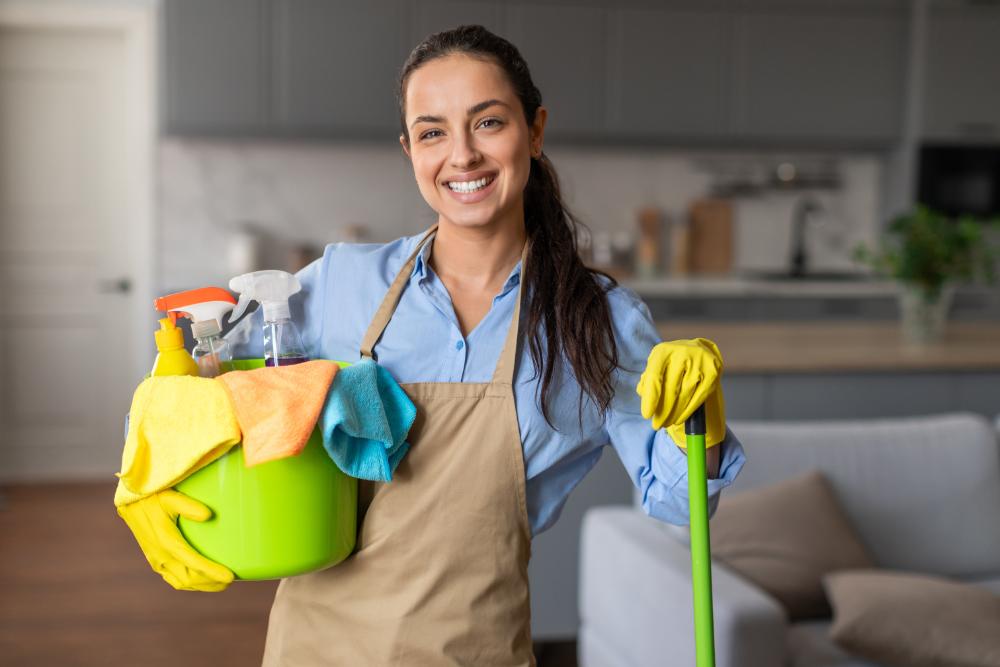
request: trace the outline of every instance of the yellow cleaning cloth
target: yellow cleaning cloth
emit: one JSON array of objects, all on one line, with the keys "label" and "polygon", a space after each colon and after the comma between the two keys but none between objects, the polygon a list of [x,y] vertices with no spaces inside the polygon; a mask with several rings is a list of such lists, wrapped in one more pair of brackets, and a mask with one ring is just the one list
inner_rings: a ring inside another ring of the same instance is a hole
[{"label": "yellow cleaning cloth", "polygon": [[337,363],[325,360],[315,360],[289,366],[269,367],[245,371],[234,371],[218,376],[215,380],[228,389],[243,436],[244,461],[248,467],[269,461],[299,454],[304,448],[317,422],[331,383],[339,367]]},{"label": "yellow cleaning cloth", "polygon": [[115,506],[121,506],[170,487],[220,457],[240,441],[241,434],[232,403],[224,387],[211,379],[188,376],[160,376],[145,379],[135,391],[130,411],[129,426],[123,453],[119,484],[115,496]]}]

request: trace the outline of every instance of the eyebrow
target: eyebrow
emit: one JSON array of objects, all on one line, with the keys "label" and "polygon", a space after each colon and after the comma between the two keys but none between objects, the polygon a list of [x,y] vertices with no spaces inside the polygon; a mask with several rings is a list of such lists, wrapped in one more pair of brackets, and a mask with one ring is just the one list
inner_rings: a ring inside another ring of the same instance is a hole
[{"label": "eyebrow", "polygon": [[[506,103],[497,99],[490,99],[476,104],[467,110],[467,115],[473,115],[495,105],[499,105],[509,109],[511,107]],[[411,124],[411,128],[417,124],[422,122],[433,123],[439,123],[444,121],[444,118],[440,116],[422,115],[416,118]]]}]

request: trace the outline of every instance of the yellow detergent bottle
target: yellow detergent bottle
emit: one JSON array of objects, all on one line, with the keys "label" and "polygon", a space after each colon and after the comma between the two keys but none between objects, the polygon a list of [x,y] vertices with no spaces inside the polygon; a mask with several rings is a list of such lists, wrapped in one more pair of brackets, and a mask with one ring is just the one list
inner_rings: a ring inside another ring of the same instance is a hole
[{"label": "yellow detergent bottle", "polygon": [[155,376],[184,375],[199,376],[199,369],[197,363],[184,347],[184,339],[182,330],[178,328],[170,318],[159,319],[161,329],[154,333],[155,340],[158,352],[151,374]]}]

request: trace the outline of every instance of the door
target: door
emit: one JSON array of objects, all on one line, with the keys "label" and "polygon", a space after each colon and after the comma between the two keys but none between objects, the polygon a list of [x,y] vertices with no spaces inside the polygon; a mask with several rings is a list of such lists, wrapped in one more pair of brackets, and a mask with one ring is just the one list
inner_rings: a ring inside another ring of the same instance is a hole
[{"label": "door", "polygon": [[108,28],[22,27],[0,26],[0,435],[0,480],[107,478],[110,494],[120,461],[123,421],[136,378],[134,323],[135,278],[130,253],[144,221],[135,219],[130,199],[148,194],[134,174],[130,143],[135,117],[128,104],[134,94],[128,89],[126,33]]}]

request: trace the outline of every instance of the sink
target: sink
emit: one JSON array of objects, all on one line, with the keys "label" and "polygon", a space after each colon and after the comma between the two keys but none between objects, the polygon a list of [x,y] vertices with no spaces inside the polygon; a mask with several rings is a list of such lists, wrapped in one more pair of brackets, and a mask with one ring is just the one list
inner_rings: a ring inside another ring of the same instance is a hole
[{"label": "sink", "polygon": [[844,271],[821,271],[807,272],[803,275],[794,275],[787,270],[783,271],[746,271],[741,274],[743,278],[770,281],[809,282],[822,282],[867,281],[871,279],[869,275],[861,273]]}]

